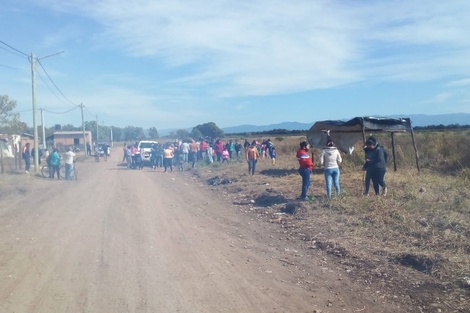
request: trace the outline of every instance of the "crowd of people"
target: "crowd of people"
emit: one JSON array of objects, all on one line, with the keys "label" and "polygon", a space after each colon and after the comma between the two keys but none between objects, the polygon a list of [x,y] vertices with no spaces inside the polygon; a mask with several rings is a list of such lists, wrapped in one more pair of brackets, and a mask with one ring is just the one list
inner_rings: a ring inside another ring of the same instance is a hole
[{"label": "crowd of people", "polygon": [[[164,172],[172,172],[174,167],[183,172],[187,163],[194,169],[199,160],[210,164],[215,162],[228,163],[235,159],[240,160],[243,154],[248,166],[248,175],[255,175],[257,162],[261,158],[269,158],[274,166],[276,162],[276,149],[270,139],[260,141],[254,140],[250,143],[246,138],[243,143],[236,140],[229,140],[225,142],[219,138],[212,139],[206,136],[197,141],[192,140],[157,143],[152,147],[150,153],[149,164],[153,169],[162,168]],[[377,139],[372,136],[366,140],[364,148],[365,156],[365,162],[362,168],[365,174],[364,185],[364,196],[368,196],[371,180],[375,195],[387,195],[388,189],[384,179],[386,171],[386,166],[388,155],[384,147],[378,143]],[[331,198],[334,186],[335,196],[341,195],[340,177],[340,166],[342,162],[342,157],[333,140],[329,139],[321,152],[319,165],[323,168],[326,194],[327,198]],[[44,152],[49,170],[49,176],[52,180],[56,176],[60,179],[60,163],[63,158],[65,167],[65,179],[72,179],[75,153],[69,147],[62,157],[56,147],[51,150],[39,150],[39,164]],[[309,200],[308,192],[310,185],[310,179],[315,164],[309,154],[309,145],[307,141],[301,141],[296,155],[299,165],[298,172],[301,178],[301,184],[299,200]],[[132,145],[124,144],[122,161],[130,169],[140,169],[144,168],[143,151],[138,150],[138,142]],[[30,152],[30,146],[28,142],[22,150],[22,156],[25,162],[25,172],[29,173],[31,162],[31,158],[34,154],[34,150]],[[109,153],[109,146],[107,150],[106,157]]]},{"label": "crowd of people", "polygon": [[[276,148],[270,139],[260,141],[244,139],[243,144],[237,140],[229,140],[225,142],[219,138],[212,139],[207,137],[197,141],[193,140],[169,142],[163,144],[159,143],[154,145],[151,150],[149,164],[153,169],[162,168],[164,172],[172,172],[174,167],[183,172],[187,163],[191,168],[195,168],[198,161],[202,161],[210,164],[215,162],[228,163],[235,159],[240,161],[243,156],[247,163],[249,175],[255,175],[257,162],[261,158],[269,158],[274,166],[276,162]],[[384,147],[380,145],[374,137],[369,137],[364,146],[365,160],[363,168],[365,175],[365,185],[364,196],[368,196],[371,180],[376,195],[387,195],[387,187],[384,180],[388,155]],[[342,162],[342,157],[333,140],[329,139],[320,154],[320,165],[323,169],[326,197],[331,199],[334,189],[336,197],[341,194],[340,177],[340,166]],[[301,141],[296,155],[299,165],[298,172],[301,177],[301,184],[299,200],[308,200],[313,198],[308,195],[311,175],[314,167],[313,160],[309,153],[309,145],[307,141]],[[124,144],[122,161],[131,169],[142,169],[144,165],[142,157],[143,152],[138,151],[138,142],[133,145]]]},{"label": "crowd of people", "polygon": [[[264,158],[268,157],[272,160],[272,164],[275,165],[276,152],[273,144],[270,139],[259,142],[255,140],[251,143],[246,140],[243,145],[237,140],[229,140],[226,142],[219,138],[213,139],[206,137],[196,141],[192,139],[188,140],[154,144],[150,152],[149,164],[153,169],[162,168],[166,171],[173,171],[173,167],[177,166],[180,171],[184,170],[185,164],[189,164],[191,168],[195,168],[198,161],[202,161],[209,164],[214,162],[229,163],[235,160],[240,160],[244,156],[248,162],[249,166],[249,173],[254,175],[257,158]],[[141,169],[144,167],[143,150],[139,151],[138,142],[134,144],[124,144],[122,161],[130,169]],[[256,149],[256,153],[252,152]]]},{"label": "crowd of people", "polygon": [[[74,168],[74,158],[76,154],[71,147],[66,147],[64,153],[60,152],[59,148],[55,147],[48,149],[38,149],[38,163],[41,167],[42,163],[42,158],[44,157],[46,162],[50,179],[54,179],[56,176],[58,180],[59,179],[71,180],[73,178]],[[30,143],[26,143],[22,150],[22,158],[25,163],[25,173],[29,174],[32,158],[34,161],[35,152],[33,147],[30,151]],[[61,177],[60,170],[62,159],[64,163],[63,165],[64,167],[65,177]]]},{"label": "crowd of people", "polygon": [[[386,171],[386,164],[388,160],[388,154],[384,147],[380,145],[375,137],[371,136],[366,140],[364,148],[365,156],[365,162],[362,169],[365,173],[365,177],[364,181],[365,187],[363,195],[369,197],[370,181],[373,184],[375,195],[387,195],[388,189],[384,179]],[[337,197],[341,194],[340,179],[340,166],[342,162],[342,157],[333,140],[329,139],[323,148],[320,157],[320,166],[323,167],[326,193],[327,198],[331,198],[332,194],[332,187],[334,186]],[[309,154],[309,145],[306,141],[302,141],[296,155],[299,163],[299,167],[298,172],[302,179],[301,188],[301,193],[298,200],[309,200],[308,191],[310,184],[310,179],[314,166],[313,161]]]}]

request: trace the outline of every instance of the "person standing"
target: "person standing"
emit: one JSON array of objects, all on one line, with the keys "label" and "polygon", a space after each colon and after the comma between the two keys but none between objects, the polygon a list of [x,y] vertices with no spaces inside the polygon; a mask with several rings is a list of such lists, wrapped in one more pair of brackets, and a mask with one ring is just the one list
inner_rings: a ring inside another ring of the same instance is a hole
[{"label": "person standing", "polygon": [[70,149],[72,148],[67,148],[67,152],[64,154],[65,172],[65,179],[67,180],[71,180],[73,176],[73,169],[74,163],[73,159],[75,155],[75,153]]},{"label": "person standing", "polygon": [[229,163],[230,155],[229,151],[225,148],[222,153],[222,163],[226,162],[227,164]]},{"label": "person standing", "polygon": [[89,157],[91,154],[91,146],[89,142],[87,142],[86,145],[86,153]]},{"label": "person standing", "polygon": [[259,159],[260,155],[258,150],[256,146],[256,141],[254,140],[250,146],[246,151],[246,159],[248,163],[248,173],[252,175],[254,175],[255,170],[256,168],[257,160]]},{"label": "person standing", "polygon": [[245,152],[250,146],[250,144],[247,138],[246,140],[245,138],[244,143],[243,148],[244,146]]},{"label": "person standing", "polygon": [[215,153],[217,158],[217,162],[221,162],[222,153],[225,145],[224,146],[224,142],[218,138],[217,138],[214,145],[213,144],[213,149]]},{"label": "person standing", "polygon": [[104,153],[104,161],[107,161],[108,156],[110,156],[110,149],[108,144],[106,143],[105,142],[102,146],[102,149]]},{"label": "person standing", "polygon": [[324,174],[326,186],[326,190],[327,198],[331,198],[332,184],[334,185],[336,191],[336,195],[340,195],[340,180],[339,182],[340,174],[339,165],[341,164],[342,158],[340,153],[335,144],[332,140],[328,140],[327,144],[323,149],[320,158],[321,165],[324,167]]},{"label": "person standing", "polygon": [[213,152],[214,154],[213,147],[213,142],[211,139],[208,143],[207,150],[207,162],[210,164],[212,164],[214,160],[213,159]]},{"label": "person standing", "polygon": [[313,166],[314,166],[313,162],[308,153],[309,149],[308,148],[308,144],[306,141],[302,141],[299,145],[300,147],[296,155],[297,159],[299,163],[299,167],[298,172],[302,179],[302,183],[301,194],[298,200],[309,200],[307,195],[310,184],[310,176],[313,170]]},{"label": "person standing", "polygon": [[388,155],[384,148],[379,144],[375,138],[371,136],[367,139],[365,145],[366,145],[365,150],[364,148],[366,161],[362,169],[366,172],[365,188],[364,195],[368,197],[370,184],[370,178],[372,181],[374,190],[376,195],[380,195],[380,187],[382,187],[382,195],[386,197],[388,190],[384,178],[386,171],[386,164],[388,157]]},{"label": "person standing", "polygon": [[157,144],[154,144],[152,147],[150,155],[150,162],[153,170],[154,169],[155,171],[157,164]]},{"label": "person standing", "polygon": [[242,147],[241,143],[239,143],[236,139],[235,144],[235,150],[237,158],[238,160],[240,157]]},{"label": "person standing", "polygon": [[189,159],[189,155],[190,147],[189,143],[186,141],[184,141],[181,145],[181,152],[183,156],[183,159],[185,163],[188,163]]},{"label": "person standing", "polygon": [[174,154],[173,150],[170,145],[167,145],[165,149],[163,151],[163,160],[164,172],[167,172],[168,167],[169,167],[171,172],[173,171],[173,166],[172,168]]},{"label": "person standing", "polygon": [[28,174],[29,174],[31,162],[31,156],[30,147],[30,143],[26,143],[25,146],[22,151],[22,157],[25,161],[25,173]]},{"label": "person standing", "polygon": [[207,158],[208,144],[206,140],[207,139],[202,139],[199,145],[199,149],[201,158],[201,160],[206,161],[207,161]]},{"label": "person standing", "polygon": [[57,177],[60,181],[60,156],[57,148],[54,148],[51,154],[50,155],[50,160],[51,174],[50,178],[53,179],[54,179],[55,173],[57,173]]},{"label": "person standing", "polygon": [[276,162],[276,150],[274,146],[272,146],[270,150],[270,157],[272,161],[272,165],[274,166]]},{"label": "person standing", "polygon": [[199,149],[199,145],[195,140],[191,140],[191,142],[189,145],[190,151],[189,149],[189,154],[188,158],[192,165],[192,168],[194,168],[198,158],[197,156]]}]

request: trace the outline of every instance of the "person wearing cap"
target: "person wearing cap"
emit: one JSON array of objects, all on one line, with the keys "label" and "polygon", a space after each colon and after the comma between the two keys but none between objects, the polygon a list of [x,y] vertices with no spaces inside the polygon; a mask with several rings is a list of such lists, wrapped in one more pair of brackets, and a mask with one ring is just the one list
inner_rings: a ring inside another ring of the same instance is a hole
[{"label": "person wearing cap", "polygon": [[368,197],[370,184],[370,180],[372,180],[374,190],[376,195],[380,195],[380,187],[382,187],[382,195],[386,196],[388,190],[384,178],[386,171],[386,164],[388,157],[387,153],[383,146],[382,147],[372,135],[366,141],[364,151],[366,160],[363,169],[366,173],[365,182],[365,188],[364,195]]},{"label": "person wearing cap", "polygon": [[332,183],[334,186],[336,191],[336,195],[340,195],[340,181],[339,183],[340,173],[339,166],[342,161],[341,155],[334,142],[330,139],[322,150],[320,158],[321,165],[324,166],[324,174],[326,185],[326,193],[328,198],[332,197],[331,196],[332,188]]},{"label": "person wearing cap", "polygon": [[298,200],[308,200],[307,194],[310,184],[310,176],[313,170],[313,166],[314,166],[313,162],[308,153],[309,149],[308,148],[308,143],[305,141],[300,142],[300,147],[296,155],[297,159],[299,163],[299,168],[298,170],[299,174],[302,178],[302,183],[301,194]]}]

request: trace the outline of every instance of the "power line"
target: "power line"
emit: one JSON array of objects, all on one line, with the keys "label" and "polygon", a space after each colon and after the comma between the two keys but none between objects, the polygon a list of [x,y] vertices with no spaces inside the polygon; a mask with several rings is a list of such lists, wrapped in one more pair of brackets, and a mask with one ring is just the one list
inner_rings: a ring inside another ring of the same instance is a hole
[{"label": "power line", "polygon": [[78,106],[75,107],[66,111],[60,112],[55,112],[45,109],[43,110],[46,112],[53,114],[65,114],[70,112],[80,107]]},{"label": "power line", "polygon": [[66,103],[63,98],[59,97],[56,92],[54,92],[38,71],[37,73],[38,75],[41,80],[44,84],[55,97],[61,102],[65,104],[66,104]]},{"label": "power line", "polygon": [[75,106],[77,106],[78,105],[74,103],[66,97],[63,93],[58,87],[49,75],[43,66],[39,59],[37,59],[37,61],[49,79],[62,96],[71,104]]},{"label": "power line", "polygon": [[27,71],[24,69],[13,67],[6,65],[0,64],[1,67],[3,67],[16,70]]},{"label": "power line", "polygon": [[[25,53],[15,48],[0,40],[0,44],[1,43],[11,49],[26,57],[26,58],[30,58],[28,57],[30,56]],[[0,47],[2,49],[15,55],[19,56],[21,56],[17,54],[12,52],[12,51],[6,49],[2,47]]]}]

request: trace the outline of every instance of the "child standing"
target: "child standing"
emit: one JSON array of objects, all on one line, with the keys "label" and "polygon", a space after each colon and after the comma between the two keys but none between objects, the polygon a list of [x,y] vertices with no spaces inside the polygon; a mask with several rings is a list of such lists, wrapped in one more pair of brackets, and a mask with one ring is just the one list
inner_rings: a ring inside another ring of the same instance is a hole
[{"label": "child standing", "polygon": [[226,149],[224,149],[222,153],[222,163],[227,162],[225,163],[229,163],[230,154],[228,150]]},{"label": "child standing", "polygon": [[276,151],[274,145],[270,150],[270,157],[272,161],[272,165],[274,166],[276,161]]},{"label": "child standing", "polygon": [[178,156],[178,167],[180,172],[184,171],[184,166],[183,168],[185,161],[185,157],[183,153],[179,153]]}]

